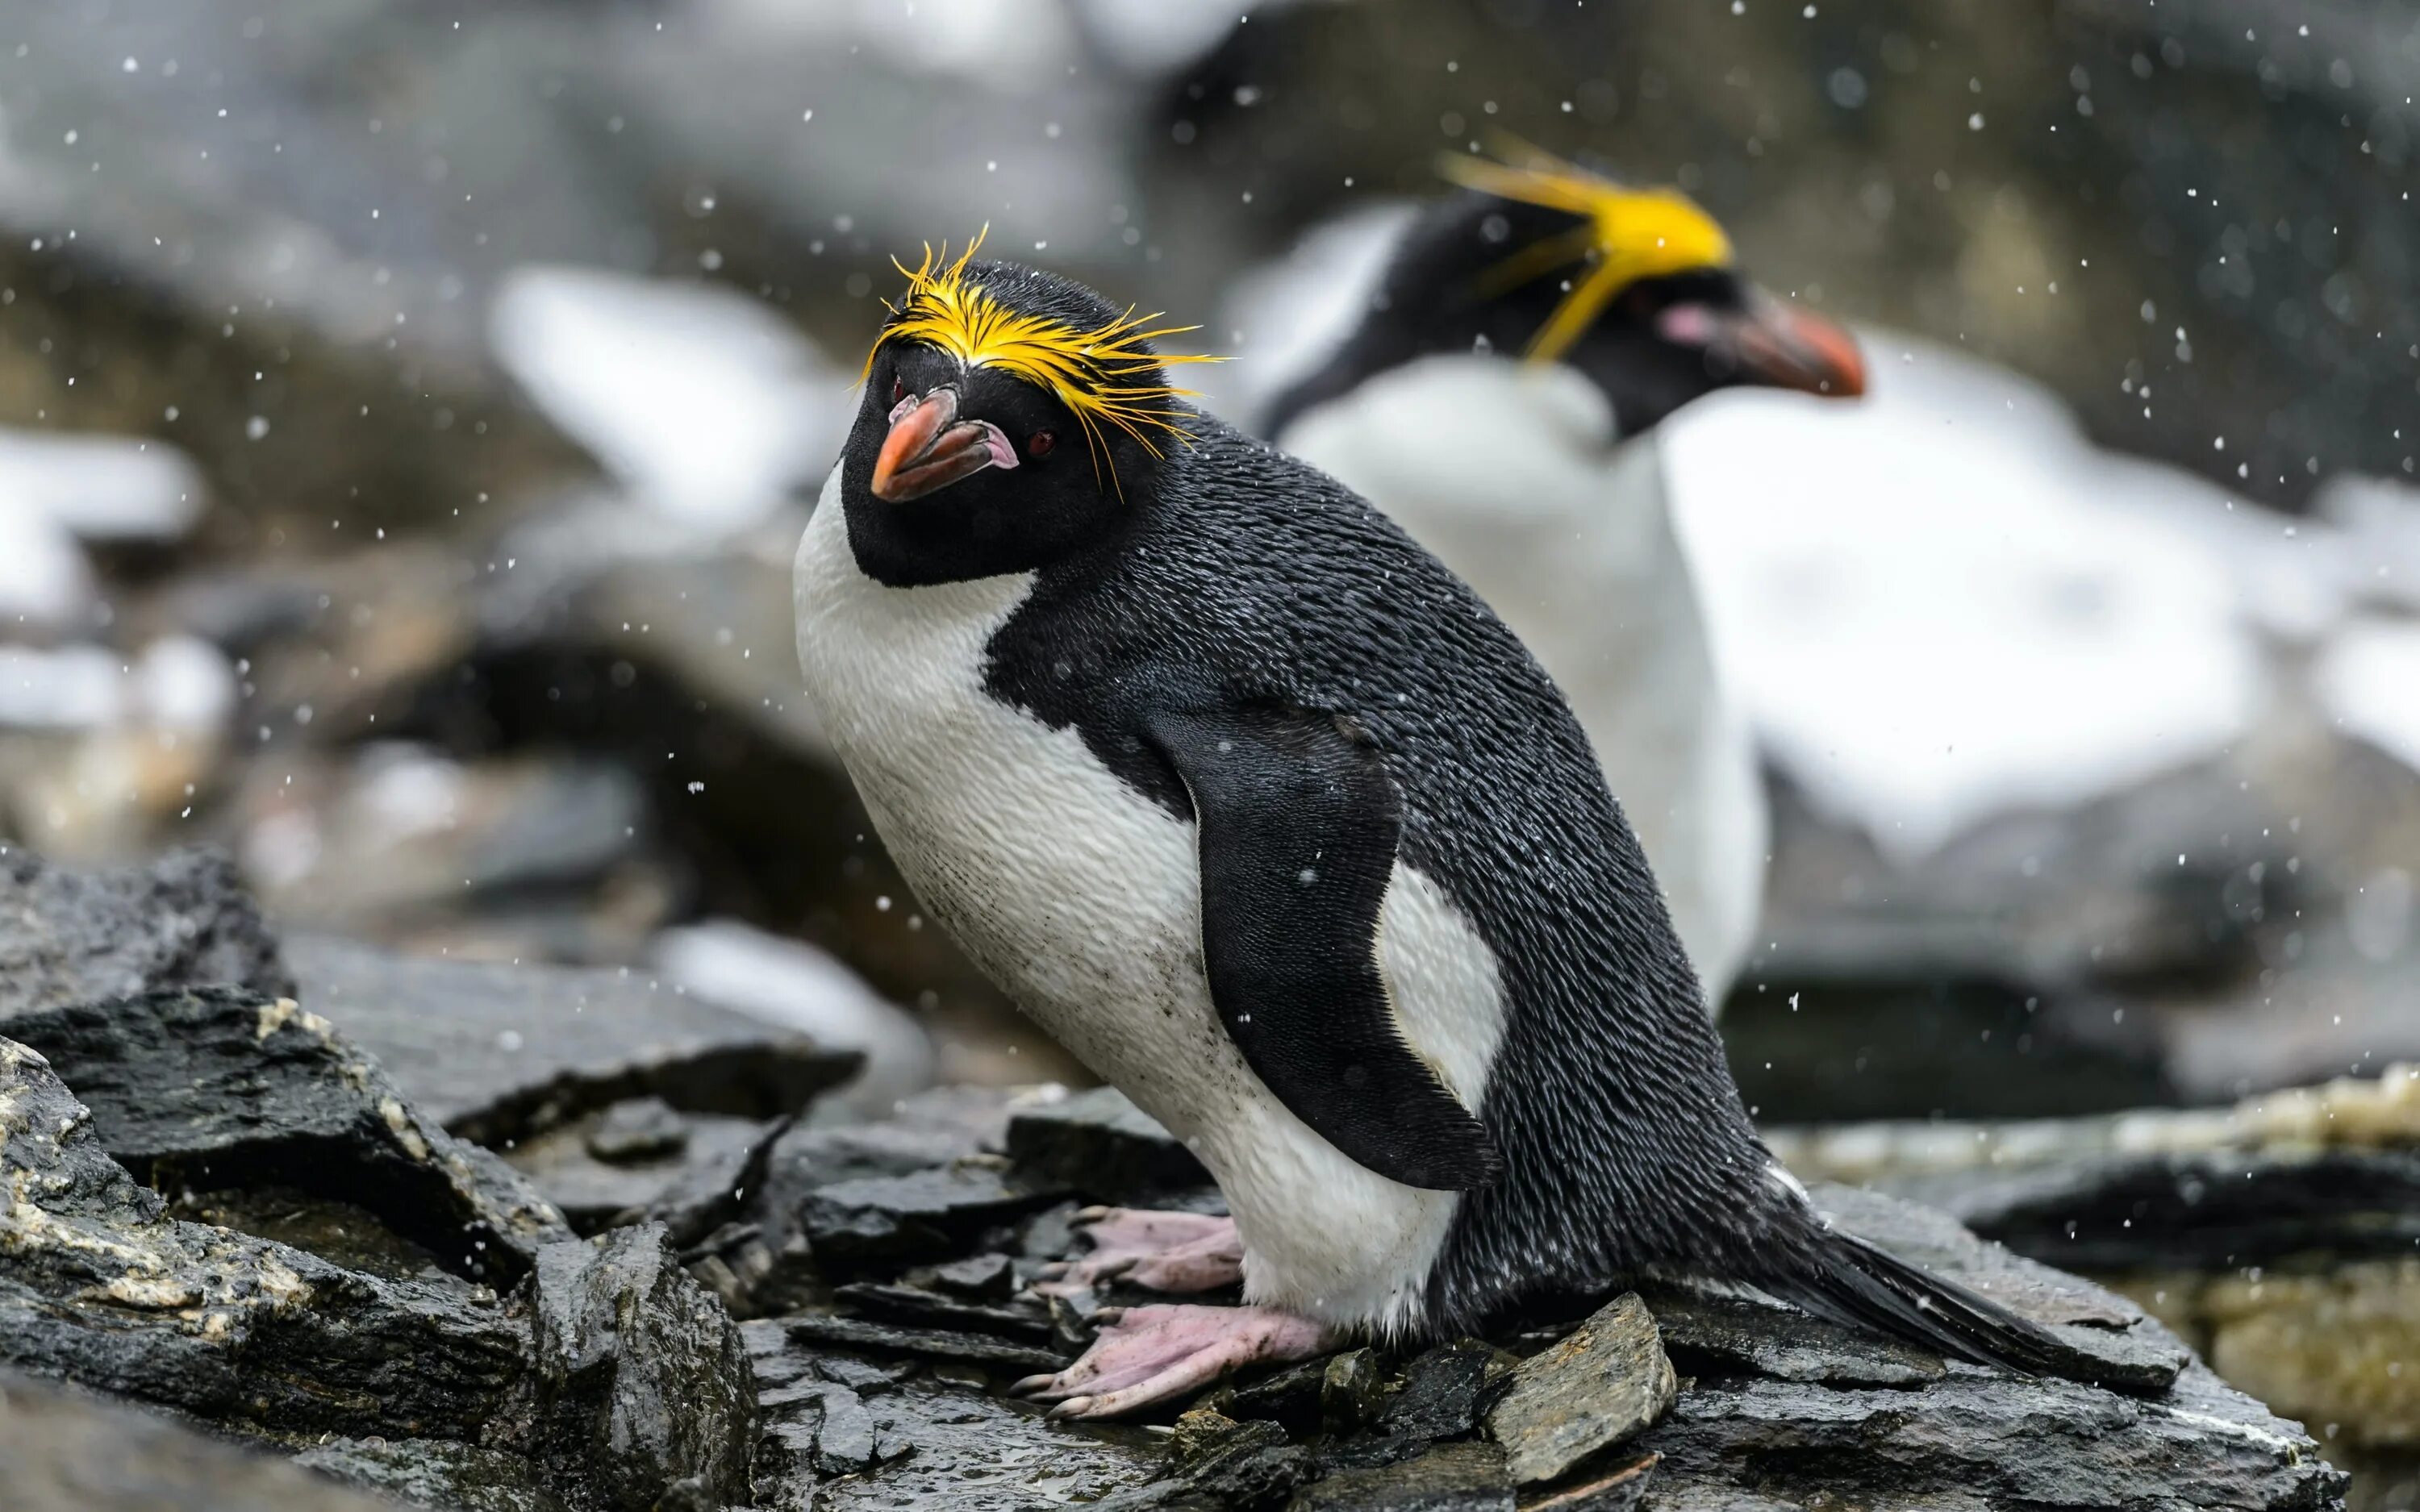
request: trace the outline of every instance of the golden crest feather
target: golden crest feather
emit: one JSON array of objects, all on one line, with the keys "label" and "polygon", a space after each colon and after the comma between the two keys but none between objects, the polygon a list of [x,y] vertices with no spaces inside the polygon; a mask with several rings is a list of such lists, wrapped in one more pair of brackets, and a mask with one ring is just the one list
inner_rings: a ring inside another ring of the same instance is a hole
[{"label": "golden crest feather", "polygon": [[893,258],[909,285],[868,354],[861,383],[870,375],[875,356],[886,341],[913,339],[937,347],[967,367],[990,366],[1049,391],[1077,419],[1085,433],[1098,478],[1106,453],[1107,428],[1114,427],[1159,457],[1161,438],[1192,440],[1172,400],[1196,392],[1168,385],[1162,370],[1167,365],[1222,361],[1211,355],[1155,353],[1144,344],[1201,329],[1197,326],[1153,326],[1162,315],[1137,316],[1132,306],[1104,326],[1087,332],[1052,318],[1010,310],[967,274],[988,229],[986,225],[952,262],[945,242],[939,253],[927,242],[921,265],[913,270]]},{"label": "golden crest feather", "polygon": [[1527,353],[1533,361],[1552,361],[1561,356],[1619,293],[1642,278],[1731,265],[1734,254],[1729,238],[1712,217],[1675,188],[1631,189],[1524,143],[1510,142],[1502,156],[1523,160],[1518,163],[1450,154],[1439,162],[1442,175],[1462,187],[1579,216],[1578,226],[1524,248],[1489,271],[1481,292],[1497,295],[1574,264],[1590,263],[1532,339]]}]

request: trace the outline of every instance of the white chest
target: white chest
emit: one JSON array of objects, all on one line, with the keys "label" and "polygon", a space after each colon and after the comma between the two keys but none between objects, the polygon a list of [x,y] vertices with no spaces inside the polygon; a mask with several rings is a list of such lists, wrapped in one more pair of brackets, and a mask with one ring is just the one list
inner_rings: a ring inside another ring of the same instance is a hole
[{"label": "white chest", "polygon": [[[794,579],[799,655],[807,687],[889,850],[923,906],[1055,1038],[1195,1149],[1220,1182],[1245,1240],[1248,1288],[1254,1297],[1341,1321],[1385,1326],[1404,1317],[1444,1237],[1458,1197],[1403,1187],[1344,1159],[1276,1100],[1245,1063],[1217,1017],[1203,975],[1194,826],[1133,791],[1094,759],[1074,729],[1053,730],[988,696],[982,686],[988,642],[1032,589],[1024,575],[930,587],[890,589],[864,577],[850,551],[835,480],[803,536]],[[1438,887],[1399,865],[1382,912],[1380,954],[1406,1036],[1476,1107],[1504,1024],[1495,961]]]}]

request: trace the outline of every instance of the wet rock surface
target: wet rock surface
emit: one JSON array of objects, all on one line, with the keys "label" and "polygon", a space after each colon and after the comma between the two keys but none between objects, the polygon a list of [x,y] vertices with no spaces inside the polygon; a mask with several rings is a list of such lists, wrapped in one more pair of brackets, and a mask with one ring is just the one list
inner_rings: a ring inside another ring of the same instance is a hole
[{"label": "wet rock surface", "polygon": [[20,1015],[8,1025],[12,1037],[40,1052],[86,1102],[100,1143],[128,1169],[156,1186],[192,1190],[287,1185],[364,1206],[399,1235],[428,1248],[463,1274],[506,1286],[525,1273],[539,1245],[569,1235],[559,1211],[492,1154],[455,1138],[415,1110],[379,1065],[320,1017],[287,997],[272,998],[243,988],[201,987],[56,1008]]},{"label": "wet rock surface", "polygon": [[[2134,1382],[2139,1395],[2003,1376],[1847,1333],[1757,1299],[1666,1286],[1601,1299],[1593,1315],[1516,1320],[1497,1335],[1404,1348],[1365,1345],[1224,1382],[1141,1425],[1057,1424],[1006,1388],[1084,1350],[1103,1307],[1139,1300],[1119,1284],[1045,1298],[1030,1288],[1045,1267],[1081,1253],[1084,1206],[1111,1197],[1215,1212],[1182,1148],[1116,1095],[930,1089],[872,1122],[828,1122],[798,1068],[845,1075],[845,1063],[745,1035],[659,1056],[633,996],[566,1035],[503,1073],[473,1005],[543,1014],[473,971],[387,972],[371,954],[350,961],[328,1017],[305,1000],[198,983],[39,1007],[9,1021],[55,1053],[0,1041],[0,1364],[158,1406],[297,1458],[336,1497],[335,1482],[439,1512],[636,1512],[650,1508],[1111,1507],[1621,1511],[1629,1507],[1795,1504],[1819,1492],[1851,1505],[2325,1508],[2342,1489],[2307,1436],[2222,1384],[2135,1303],[1979,1240],[1948,1216],[1883,1195],[1819,1184],[1815,1199],[1841,1224],[2039,1319]],[[349,1026],[410,1041],[411,1006],[454,1026],[419,1041],[412,1078],[388,1072]],[[702,1091],[724,1054],[774,1063],[755,1086]],[[582,1190],[577,1239],[541,1193]],[[465,1131],[507,1144],[518,1171],[462,1137]]]},{"label": "wet rock surface", "polygon": [[322,936],[296,940],[289,953],[305,999],[379,1057],[408,1094],[448,1128],[483,1146],[525,1139],[626,1100],[654,1098],[677,1111],[761,1119],[799,1112],[857,1070],[857,1057],[675,991],[644,973],[479,964],[412,957]]},{"label": "wet rock surface", "polygon": [[295,986],[278,947],[225,856],[207,851],[176,851],[147,867],[91,872],[51,865],[24,849],[0,845],[0,1021],[23,1011],[188,985],[237,983],[274,995],[291,995]]}]

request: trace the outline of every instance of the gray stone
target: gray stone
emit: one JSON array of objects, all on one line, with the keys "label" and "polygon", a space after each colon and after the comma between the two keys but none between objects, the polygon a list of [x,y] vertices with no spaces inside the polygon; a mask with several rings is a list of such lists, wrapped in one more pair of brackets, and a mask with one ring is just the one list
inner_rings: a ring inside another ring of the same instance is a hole
[{"label": "gray stone", "polygon": [[[766,1435],[756,1468],[757,1504],[884,1512],[911,1506],[921,1512],[998,1512],[999,1508],[1091,1503],[1145,1481],[1161,1460],[1159,1445],[1148,1432],[1126,1425],[1050,1424],[1037,1409],[909,1367],[876,1362],[842,1348],[799,1336],[781,1323],[768,1320],[742,1325],[765,1405]],[[874,1461],[870,1468],[837,1474],[817,1465],[828,1404],[825,1385],[837,1377],[874,1424]]]},{"label": "gray stone", "polygon": [[[0,1371],[0,1480],[9,1512],[392,1512],[393,1503],[351,1490],[274,1458],[210,1439],[164,1416],[141,1412],[61,1385]],[[522,1512],[519,1504],[497,1512]]]},{"label": "gray stone", "polygon": [[1031,1297],[1004,1304],[985,1304],[917,1287],[888,1283],[862,1282],[845,1285],[835,1289],[834,1300],[862,1315],[910,1324],[1001,1335],[1036,1344],[1048,1344],[1052,1335],[1052,1319],[1046,1304]]},{"label": "gray stone", "polygon": [[1419,1457],[1385,1468],[1338,1471],[1298,1493],[1289,1504],[1289,1512],[1512,1512],[1515,1495],[1501,1448],[1482,1442],[1439,1444]]},{"label": "gray stone", "polygon": [[1105,1087],[1073,1094],[1060,1102],[1021,1108],[1011,1118],[1007,1131],[1007,1154],[1017,1168],[1043,1181],[1061,1184],[1107,1202],[1138,1202],[1168,1190],[1205,1185],[1210,1178],[1194,1154],[1116,1088]]},{"label": "gray stone", "polygon": [[824,1344],[883,1353],[894,1353],[1023,1373],[1058,1370],[1069,1363],[1069,1357],[1051,1350],[970,1334],[939,1329],[913,1327],[827,1314],[803,1313],[781,1320],[794,1339],[812,1345]]},{"label": "gray stone", "polygon": [[1589,1458],[1635,1438],[1671,1408],[1677,1390],[1676,1377],[1660,1343],[1654,1320],[1637,1294],[1624,1294],[1597,1312],[1559,1343],[1523,1363],[1486,1419],[1490,1433],[1506,1450],[1508,1473],[1523,1486],[1555,1479]]},{"label": "gray stone", "polygon": [[1380,1420],[1389,1435],[1397,1438],[1425,1441],[1468,1434],[1477,1424],[1483,1389],[1498,1351],[1474,1340],[1431,1350],[1413,1360],[1406,1370],[1402,1387],[1386,1408]]},{"label": "gray stone", "polygon": [[894,1177],[873,1177],[832,1183],[809,1192],[798,1213],[798,1223],[822,1264],[844,1270],[877,1262],[901,1263],[941,1258],[965,1246],[985,1229],[1053,1201],[1058,1192],[1014,1180],[988,1165],[964,1162]]},{"label": "gray stone", "polygon": [[1016,1279],[1012,1259],[1007,1255],[993,1253],[950,1262],[935,1267],[932,1273],[936,1284],[947,1289],[976,1298],[993,1301],[1004,1300],[1016,1290]]},{"label": "gray stone", "polygon": [[239,983],[272,996],[293,995],[294,982],[253,900],[244,892],[227,857],[214,851],[174,851],[145,868],[85,872],[51,865],[23,848],[0,845],[0,1022],[24,1011],[185,986]]},{"label": "gray stone", "polygon": [[803,1111],[820,1092],[853,1075],[860,1062],[854,1053],[832,1051],[623,971],[482,964],[404,956],[334,939],[304,937],[289,948],[307,1001],[380,1059],[409,1096],[450,1130],[489,1148],[528,1138],[628,1098],[653,1096],[682,1111],[762,1119]]},{"label": "gray stone", "polygon": [[566,1504],[551,1485],[558,1478],[518,1454],[449,1441],[333,1439],[296,1455],[295,1462],[328,1477],[397,1502],[440,1512],[566,1512]]},{"label": "gray stone", "polygon": [[651,1225],[621,1229],[597,1241],[571,1241],[541,1249],[530,1285],[535,1334],[535,1385],[544,1416],[543,1451],[565,1472],[582,1475],[614,1512],[648,1512],[675,1483],[694,1478],[719,1503],[746,1502],[756,1414],[754,1381],[739,1329],[717,1301],[680,1268],[664,1247],[662,1229]]},{"label": "gray stone", "polygon": [[[653,1155],[640,1154],[651,1142],[608,1143],[620,1158],[601,1160],[593,1149],[606,1114],[589,1114],[515,1144],[503,1158],[560,1209],[577,1230],[592,1233],[630,1214],[644,1212],[687,1231],[699,1227],[697,1211],[726,1197],[770,1125],[756,1119],[707,1114],[681,1115],[679,1145]],[[704,1235],[689,1233],[690,1242]]]},{"label": "gray stone", "polygon": [[44,1055],[91,1108],[96,1134],[112,1155],[152,1184],[205,1190],[271,1185],[296,1188],[365,1207],[395,1231],[424,1245],[451,1271],[504,1286],[519,1280],[540,1244],[569,1236],[561,1214],[495,1156],[454,1137],[420,1113],[379,1065],[316,1013],[245,988],[206,986],[36,1011],[9,1021],[12,1035]]},{"label": "gray stone", "polygon": [[680,1115],[659,1098],[651,1096],[619,1103],[608,1109],[585,1134],[582,1143],[590,1156],[613,1165],[631,1165],[678,1157],[687,1150],[690,1132]]},{"label": "gray stone", "polygon": [[280,1433],[478,1439],[515,1431],[515,1392],[525,1367],[530,1331],[488,1291],[458,1280],[394,1280],[345,1269],[302,1250],[230,1230],[170,1218],[159,1195],[135,1183],[100,1147],[90,1118],[35,1051],[0,1038],[0,1361],[232,1425],[273,1427]]}]

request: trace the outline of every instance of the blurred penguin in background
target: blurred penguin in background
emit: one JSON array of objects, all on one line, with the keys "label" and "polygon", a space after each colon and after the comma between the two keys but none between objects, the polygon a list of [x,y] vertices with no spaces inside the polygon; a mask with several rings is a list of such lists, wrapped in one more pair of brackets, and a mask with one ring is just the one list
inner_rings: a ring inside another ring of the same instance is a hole
[{"label": "blurred penguin in background", "polygon": [[1745,962],[1761,909],[1768,819],[1752,735],[1720,679],[1696,587],[1668,507],[1656,426],[1691,400],[1724,387],[1758,385],[1844,398],[1863,393],[1865,373],[1855,343],[1838,327],[1761,290],[1742,275],[1724,230],[1677,190],[1631,188],[1527,147],[1503,163],[1457,155],[1443,165],[1461,192],[1422,209],[1397,232],[1356,327],[1271,405],[1263,433],[1377,504],[1471,585],[1523,640],[1567,695],[1662,885],[1680,936],[1715,1008]]}]

